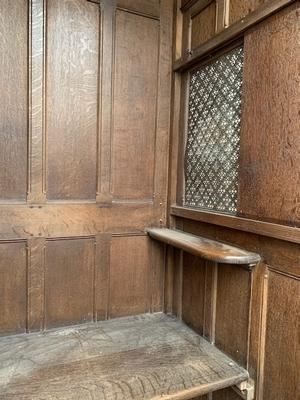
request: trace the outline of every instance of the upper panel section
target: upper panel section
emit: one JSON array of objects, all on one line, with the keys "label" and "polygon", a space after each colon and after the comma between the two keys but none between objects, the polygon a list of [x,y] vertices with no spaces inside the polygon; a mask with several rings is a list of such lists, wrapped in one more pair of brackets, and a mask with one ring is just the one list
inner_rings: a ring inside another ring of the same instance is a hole
[{"label": "upper panel section", "polygon": [[27,99],[28,93],[28,4],[27,0],[1,0],[0,5],[0,91],[1,95],[0,108],[0,200],[12,200],[25,201],[27,188],[27,147],[28,125],[28,103]]},{"label": "upper panel section", "polygon": [[52,200],[85,199],[95,199],[96,177],[98,95],[99,32],[100,12],[99,6],[85,0],[75,0],[71,2],[67,0],[47,0],[47,40],[46,67],[47,71],[46,90],[46,136],[47,140],[46,155],[46,164],[47,178],[46,182],[47,198]]}]

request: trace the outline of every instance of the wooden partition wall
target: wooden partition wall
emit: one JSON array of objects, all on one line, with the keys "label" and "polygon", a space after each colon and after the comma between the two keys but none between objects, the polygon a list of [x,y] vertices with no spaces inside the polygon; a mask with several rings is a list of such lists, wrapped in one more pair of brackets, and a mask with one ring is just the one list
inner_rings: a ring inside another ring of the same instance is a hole
[{"label": "wooden partition wall", "polygon": [[50,327],[162,309],[163,289],[163,252],[148,240],[144,228],[166,222],[167,171],[170,111],[172,28],[173,2],[169,0],[114,1],[108,0],[0,0],[0,148],[0,334],[37,330]]},{"label": "wooden partition wall", "polygon": [[[170,189],[170,224],[177,229],[236,245],[260,254],[263,261],[252,270],[232,265],[215,265],[183,252],[169,248],[166,281],[166,310],[177,313],[187,323],[248,369],[251,377],[255,382],[256,400],[295,400],[299,395],[300,346],[299,341],[300,279],[300,235],[299,192],[300,188],[299,103],[299,76],[297,70],[299,59],[299,1],[199,1],[182,1],[182,9],[178,3],[177,20],[177,36],[175,54],[172,155]],[[240,147],[237,216],[231,216],[183,207],[185,124],[187,105],[186,72],[191,65],[196,66],[202,56],[212,55],[219,44],[225,45],[235,38],[244,43],[244,63]],[[231,389],[226,389],[204,398],[216,400],[237,400],[241,398]],[[244,27],[253,24],[251,28],[243,34]],[[270,12],[274,14],[265,19],[265,15]]]}]

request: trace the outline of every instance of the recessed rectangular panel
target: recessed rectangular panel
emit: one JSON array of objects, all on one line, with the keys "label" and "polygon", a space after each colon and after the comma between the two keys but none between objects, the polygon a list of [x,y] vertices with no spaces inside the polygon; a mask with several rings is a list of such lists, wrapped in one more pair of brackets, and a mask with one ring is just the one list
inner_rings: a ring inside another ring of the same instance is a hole
[{"label": "recessed rectangular panel", "polygon": [[5,200],[25,200],[27,187],[27,166],[28,104],[27,100],[28,90],[28,14],[28,0],[0,0],[0,91],[1,95],[0,106],[0,199]]},{"label": "recessed rectangular panel", "polygon": [[231,24],[243,18],[247,15],[252,12],[258,7],[262,4],[271,0],[242,0],[244,1],[238,0],[230,0],[229,5],[229,23]]},{"label": "recessed rectangular panel", "polygon": [[0,334],[11,333],[24,332],[26,328],[26,317],[27,311],[26,302],[27,268],[26,245],[24,241],[19,243],[0,243]]},{"label": "recessed rectangular panel", "polygon": [[205,261],[200,258],[184,252],[183,259],[183,282],[182,305],[182,317],[185,323],[192,327],[201,334],[203,334],[205,290]]},{"label": "recessed rectangular panel", "polygon": [[110,317],[139,314],[149,311],[149,288],[150,284],[149,261],[149,239],[144,236],[135,236],[131,237],[113,237],[111,249],[110,288]]},{"label": "recessed rectangular panel", "polygon": [[47,188],[47,198],[53,200],[86,199],[94,199],[96,190],[97,119],[98,107],[98,89],[99,25],[99,5],[83,0],[47,0],[47,47],[46,130]]},{"label": "recessed rectangular panel", "polygon": [[153,197],[153,192],[156,120],[156,105],[158,78],[158,44],[159,22],[153,19],[117,10],[116,17],[115,63],[112,151],[112,191],[115,198],[128,199],[144,199]]},{"label": "recessed rectangular panel", "polygon": [[192,18],[191,41],[191,48],[193,49],[206,41],[212,37],[216,32],[216,1],[212,1],[211,3],[200,12]]},{"label": "recessed rectangular panel", "polygon": [[267,314],[266,331],[264,385],[264,393],[263,398],[266,400],[293,400],[298,398],[299,394],[300,349],[299,340],[300,298],[300,280],[270,271],[268,290],[268,307]]},{"label": "recessed rectangular panel", "polygon": [[217,296],[215,340],[216,346],[236,360],[241,365],[246,366],[247,362],[248,332],[250,307],[251,285],[251,271],[233,265],[219,264],[218,269]]},{"label": "recessed rectangular panel", "polygon": [[94,282],[95,244],[94,239],[62,239],[60,240],[48,241],[46,246],[45,263],[45,323],[47,328],[92,320],[93,314],[93,302],[94,296],[93,292]]},{"label": "recessed rectangular panel", "polygon": [[244,96],[241,130],[239,188],[238,213],[245,217],[296,226],[300,226],[300,175],[299,171],[300,161],[299,109],[300,87],[298,80],[300,59],[299,44],[296,38],[300,35],[299,12],[299,6],[296,2],[265,21],[245,36]]}]

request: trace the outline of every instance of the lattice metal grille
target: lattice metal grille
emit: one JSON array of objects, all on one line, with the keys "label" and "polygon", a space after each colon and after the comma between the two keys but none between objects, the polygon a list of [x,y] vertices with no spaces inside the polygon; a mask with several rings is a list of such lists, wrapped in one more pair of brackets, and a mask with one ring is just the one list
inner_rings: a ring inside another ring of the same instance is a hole
[{"label": "lattice metal grille", "polygon": [[185,160],[185,196],[184,201],[185,205],[234,214],[236,211],[237,193],[240,126],[241,100],[243,57],[243,47],[238,47],[222,56],[210,64],[201,67],[191,72],[189,94],[188,130]]}]

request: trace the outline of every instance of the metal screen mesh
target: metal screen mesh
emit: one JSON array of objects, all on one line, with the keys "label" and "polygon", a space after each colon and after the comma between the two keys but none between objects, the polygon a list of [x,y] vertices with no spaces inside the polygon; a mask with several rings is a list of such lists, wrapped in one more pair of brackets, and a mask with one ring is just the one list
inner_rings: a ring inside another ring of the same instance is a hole
[{"label": "metal screen mesh", "polygon": [[234,214],[236,212],[237,194],[239,146],[240,130],[241,98],[243,59],[243,47],[238,47],[220,57],[211,63],[193,70],[190,77],[188,121],[188,129],[185,159],[185,188],[184,205]]}]

